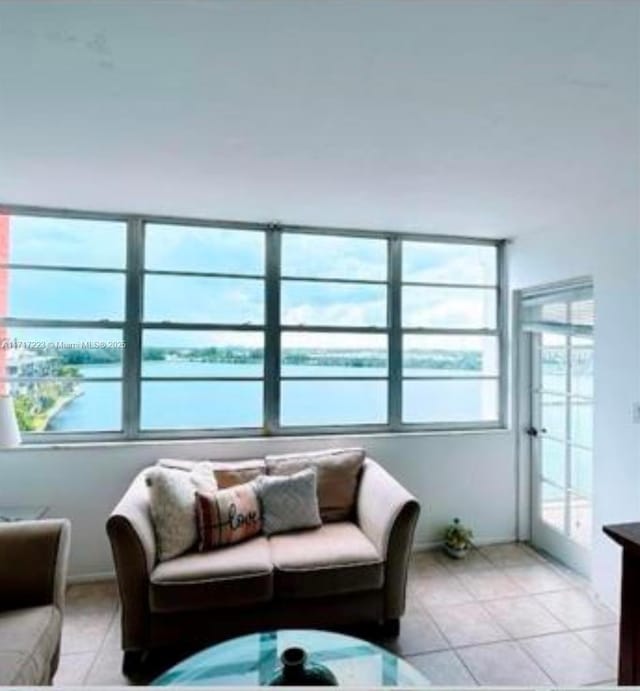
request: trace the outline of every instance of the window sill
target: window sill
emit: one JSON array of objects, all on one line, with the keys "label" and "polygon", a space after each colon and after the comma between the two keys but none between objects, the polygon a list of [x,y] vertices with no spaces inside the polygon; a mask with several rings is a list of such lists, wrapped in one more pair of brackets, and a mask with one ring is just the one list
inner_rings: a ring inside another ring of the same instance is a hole
[{"label": "window sill", "polygon": [[278,444],[325,441],[332,444],[334,440],[346,441],[363,439],[390,439],[424,437],[428,438],[439,437],[449,437],[499,435],[511,434],[511,428],[507,426],[496,426],[494,427],[456,429],[359,432],[355,431],[327,434],[271,435],[239,436],[234,437],[213,436],[164,438],[81,440],[83,441],[49,441],[24,443],[17,447],[0,449],[0,453],[16,453],[49,450],[108,448],[136,448],[190,446],[235,445]]}]

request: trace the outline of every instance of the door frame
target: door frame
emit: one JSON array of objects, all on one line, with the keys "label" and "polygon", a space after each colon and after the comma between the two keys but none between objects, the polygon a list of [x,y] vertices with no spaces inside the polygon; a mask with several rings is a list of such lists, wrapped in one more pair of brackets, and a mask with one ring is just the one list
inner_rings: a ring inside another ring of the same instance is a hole
[{"label": "door frame", "polygon": [[[533,500],[534,478],[534,439],[527,433],[532,417],[531,389],[533,368],[533,335],[523,330],[522,302],[525,297],[569,289],[593,282],[592,276],[581,276],[576,278],[532,286],[513,291],[512,316],[513,329],[512,333],[513,355],[512,371],[513,391],[513,421],[515,456],[516,502],[516,536],[518,540],[531,542],[533,538],[533,515],[535,508]],[[586,576],[590,576],[590,563],[583,563],[581,570]]]}]

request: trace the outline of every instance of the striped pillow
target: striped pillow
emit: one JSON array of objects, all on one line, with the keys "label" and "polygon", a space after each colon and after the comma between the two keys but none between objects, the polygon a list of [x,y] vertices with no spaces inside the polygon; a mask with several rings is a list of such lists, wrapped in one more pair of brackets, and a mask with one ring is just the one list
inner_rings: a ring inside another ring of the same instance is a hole
[{"label": "striped pillow", "polygon": [[253,483],[249,482],[218,491],[213,496],[196,492],[196,511],[199,540],[198,548],[202,552],[245,540],[261,532],[262,528],[262,519],[260,505]]}]

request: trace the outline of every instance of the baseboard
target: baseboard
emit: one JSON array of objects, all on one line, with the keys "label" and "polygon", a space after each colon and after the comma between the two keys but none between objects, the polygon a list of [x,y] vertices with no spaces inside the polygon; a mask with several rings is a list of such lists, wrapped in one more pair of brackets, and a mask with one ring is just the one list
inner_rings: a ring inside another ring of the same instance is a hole
[{"label": "baseboard", "polygon": [[[474,539],[473,544],[478,547],[499,544],[505,544],[518,541],[516,537],[512,536],[510,537],[490,538]],[[416,552],[419,551],[427,551],[441,548],[444,543],[441,539],[436,541],[422,541],[414,542],[412,551]]]}]

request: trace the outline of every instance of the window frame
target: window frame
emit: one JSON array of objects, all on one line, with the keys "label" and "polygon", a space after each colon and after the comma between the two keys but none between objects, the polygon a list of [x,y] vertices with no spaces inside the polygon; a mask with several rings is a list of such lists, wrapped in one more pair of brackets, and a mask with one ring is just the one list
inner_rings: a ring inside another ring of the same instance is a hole
[{"label": "window frame", "polygon": [[[109,432],[23,432],[23,440],[27,443],[44,444],[76,442],[164,440],[284,436],[344,435],[501,430],[508,428],[506,419],[508,389],[506,241],[497,239],[451,236],[384,230],[374,230],[252,222],[229,221],[148,214],[108,213],[0,204],[0,215],[48,217],[125,222],[126,226],[126,252],[124,322],[5,318],[0,321],[3,325],[27,327],[52,326],[120,329],[125,343],[122,367],[122,430]],[[263,426],[254,428],[226,428],[142,430],[140,426],[142,375],[142,335],[145,328],[180,330],[260,331],[264,332]],[[145,224],[155,224],[263,232],[265,240],[264,282],[265,296],[265,319],[263,325],[241,325],[209,323],[144,322],[144,275],[158,273],[180,275],[180,271],[156,271],[145,267]],[[280,424],[281,336],[285,332],[383,333],[388,337],[387,422],[383,424],[290,426]],[[347,280],[349,284],[387,284],[387,325],[382,327],[283,326],[280,322],[282,276],[281,272],[282,238],[284,234],[326,235],[387,240],[387,281]],[[491,421],[410,423],[402,422],[402,387],[404,379],[402,363],[402,336],[407,333],[495,336],[498,343],[498,418]],[[402,244],[403,240],[431,243],[490,246],[496,248],[496,329],[455,329],[402,327]],[[60,271],[75,270],[56,267]]]}]

